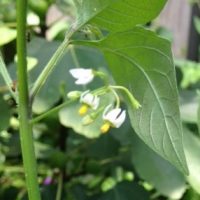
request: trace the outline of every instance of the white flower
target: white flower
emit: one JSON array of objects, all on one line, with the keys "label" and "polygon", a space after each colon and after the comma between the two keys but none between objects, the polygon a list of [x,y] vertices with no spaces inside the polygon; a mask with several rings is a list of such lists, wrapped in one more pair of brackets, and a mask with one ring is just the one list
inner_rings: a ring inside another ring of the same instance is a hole
[{"label": "white flower", "polygon": [[93,80],[94,76],[93,70],[92,69],[76,68],[74,69],[69,70],[69,71],[74,78],[77,79],[75,82],[77,85],[84,85],[89,83]]},{"label": "white flower", "polygon": [[110,127],[118,128],[122,125],[126,118],[126,111],[121,109],[122,108],[115,108],[109,111],[109,110],[111,106],[109,105],[105,110],[103,114],[103,120],[106,122],[102,125],[101,130],[101,132],[104,133],[109,132],[107,131],[111,128]]},{"label": "white flower", "polygon": [[89,92],[89,90],[83,93],[82,94],[80,98],[80,102],[88,105],[93,109],[96,110],[99,105],[100,99],[98,96],[94,95],[93,94]]},{"label": "white flower", "polygon": [[79,114],[82,115],[83,115],[87,112],[88,108],[93,108],[91,109],[95,110],[97,109],[99,105],[100,99],[98,96],[94,95],[88,91],[87,91],[83,93],[82,93],[80,98],[80,102],[83,104],[79,110]]}]

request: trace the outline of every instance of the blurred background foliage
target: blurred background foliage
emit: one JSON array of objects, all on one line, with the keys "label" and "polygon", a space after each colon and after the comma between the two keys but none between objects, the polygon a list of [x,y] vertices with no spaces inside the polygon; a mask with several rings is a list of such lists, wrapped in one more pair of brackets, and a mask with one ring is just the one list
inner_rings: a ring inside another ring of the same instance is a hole
[{"label": "blurred background foliage", "polygon": [[[83,126],[80,117],[76,114],[79,104],[75,103],[57,113],[51,115],[33,126],[33,133],[35,141],[36,155],[38,162],[38,177],[43,199],[53,200],[57,199],[70,200],[109,200],[113,199],[128,200],[146,200],[150,199],[161,200],[167,199],[200,200],[200,138],[199,134],[200,122],[199,94],[198,90],[200,85],[200,67],[199,60],[190,60],[186,58],[175,58],[177,73],[178,86],[180,93],[180,109],[183,122],[184,144],[190,171],[190,176],[186,177],[180,173],[177,169],[152,151],[133,132],[128,121],[119,129],[111,130],[109,134],[103,135],[96,131],[98,123],[91,127]],[[27,22],[28,66],[29,81],[30,87],[41,72],[43,68],[63,39],[66,32],[75,19],[76,15],[72,0],[29,0]],[[0,186],[0,199],[17,200],[27,200],[23,171],[19,137],[19,125],[16,106],[0,76]],[[109,73],[103,55],[95,49],[77,46],[70,47],[34,101],[33,106],[34,117],[63,102],[68,91],[80,89],[74,83],[68,72],[70,68],[79,67],[95,68],[105,70]],[[14,82],[16,82],[16,49],[15,45],[16,33],[16,0],[0,0],[0,48]],[[153,29],[163,37],[173,41],[173,34],[166,27],[156,26],[153,22],[147,26]],[[93,39],[97,36],[90,28],[86,27],[73,37],[84,39]],[[196,15],[193,20],[196,30],[200,35],[200,18]],[[89,85],[89,89],[96,88],[100,83],[98,79],[94,84]],[[103,101],[107,101],[111,97],[107,96]],[[199,1],[189,3],[199,4]]]}]

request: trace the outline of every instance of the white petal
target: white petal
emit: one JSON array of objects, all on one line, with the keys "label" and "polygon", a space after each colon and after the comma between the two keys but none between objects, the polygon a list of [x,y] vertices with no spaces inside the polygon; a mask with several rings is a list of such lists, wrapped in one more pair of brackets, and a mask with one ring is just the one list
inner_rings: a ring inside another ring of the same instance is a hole
[{"label": "white petal", "polygon": [[86,77],[81,77],[79,78],[74,82],[78,85],[84,85],[89,83],[93,80],[94,76],[88,76]]},{"label": "white petal", "polygon": [[96,96],[94,97],[96,98],[94,98],[92,107],[95,111],[98,107],[100,102],[100,98]]},{"label": "white petal", "polygon": [[108,112],[108,110],[111,106],[109,104],[108,108],[107,106],[103,114],[103,119],[109,121],[114,127],[119,128],[125,120],[126,116],[126,111],[122,111],[121,108],[116,108]]},{"label": "white petal", "polygon": [[107,120],[111,122],[115,121],[115,120],[121,111],[121,109],[120,108],[116,108],[114,109],[109,112],[104,116],[104,120]]},{"label": "white petal", "polygon": [[74,69],[70,69],[69,71],[73,77],[77,79],[81,76],[82,76],[83,72],[84,74],[85,69],[83,68],[76,68]]},{"label": "white petal", "polygon": [[99,107],[100,98],[96,96],[95,96],[89,92],[89,90],[83,93],[82,94],[80,98],[80,102],[83,103],[84,103],[90,106],[94,109],[97,109],[98,105]]},{"label": "white petal", "polygon": [[83,103],[85,103],[89,105],[91,104],[94,98],[94,96],[90,93],[88,92],[90,91],[83,93],[81,96],[80,102]]},{"label": "white petal", "polygon": [[124,111],[120,114],[119,118],[118,116],[117,118],[114,122],[113,125],[117,128],[118,128],[122,125],[126,118],[126,111]]}]

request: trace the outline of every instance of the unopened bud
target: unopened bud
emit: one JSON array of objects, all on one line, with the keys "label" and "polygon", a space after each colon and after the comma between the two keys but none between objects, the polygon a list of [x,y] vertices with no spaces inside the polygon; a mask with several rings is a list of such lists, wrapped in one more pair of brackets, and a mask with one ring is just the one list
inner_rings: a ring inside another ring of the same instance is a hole
[{"label": "unopened bud", "polygon": [[68,93],[67,92],[67,97],[72,100],[76,100],[76,99],[80,98],[81,92],[79,91],[72,91]]},{"label": "unopened bud", "polygon": [[82,124],[85,126],[86,126],[94,122],[94,120],[90,115],[86,115],[82,120]]}]

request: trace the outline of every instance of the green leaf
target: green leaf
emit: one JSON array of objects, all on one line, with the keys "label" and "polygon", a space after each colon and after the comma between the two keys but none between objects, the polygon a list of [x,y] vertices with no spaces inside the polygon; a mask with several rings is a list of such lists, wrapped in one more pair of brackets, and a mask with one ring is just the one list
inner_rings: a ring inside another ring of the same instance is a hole
[{"label": "green leaf", "polygon": [[197,117],[198,119],[197,113],[199,100],[198,99],[198,95],[197,97],[196,91],[189,90],[185,90],[181,92],[180,93],[180,107],[181,117],[182,121],[189,123],[197,123]]},{"label": "green leaf", "polygon": [[146,181],[152,185],[156,190],[160,194],[166,196],[171,199],[180,199],[185,191],[186,189],[186,180],[184,176],[172,165],[157,154],[146,145],[144,143],[135,133],[134,135],[131,127],[130,122],[126,121],[122,132],[118,130],[112,132],[113,137],[120,141],[122,145],[130,146],[131,150],[130,151],[130,161],[125,161],[132,164],[140,178],[141,179]]},{"label": "green leaf", "polygon": [[183,78],[181,82],[181,86],[182,88],[186,88],[191,85],[193,84],[193,85],[197,83],[200,79],[200,63],[194,62],[195,61],[181,60],[176,60],[176,63],[175,61],[176,66],[180,67],[181,70],[183,75]]},{"label": "green leaf", "polygon": [[184,200],[199,200],[200,199],[200,195],[194,191],[194,190],[190,188],[187,192],[183,199]]},{"label": "green leaf", "polygon": [[14,29],[9,28],[4,26],[0,27],[0,36],[1,34],[0,41],[0,46],[2,46],[10,42],[15,39],[17,35],[17,31]]},{"label": "green leaf", "polygon": [[176,87],[175,72],[169,42],[157,36],[152,32],[139,27],[137,27],[132,30],[109,35],[106,39],[95,42],[76,42],[98,47],[103,51],[107,60],[113,76],[117,84],[127,87],[140,103],[143,108],[136,110],[130,105],[128,106],[128,110],[132,126],[141,139],[151,148],[174,165],[181,171],[188,174],[187,164],[185,158],[182,141],[182,130],[178,102],[177,85]]},{"label": "green leaf", "polygon": [[77,7],[78,18],[77,21],[77,27],[80,27],[87,23],[95,24],[101,28],[106,29],[112,32],[115,32],[130,29],[130,27],[133,27],[138,24],[144,24],[150,21],[156,17],[159,13],[167,1],[165,0],[121,0],[83,0],[85,1],[78,0],[76,5]]},{"label": "green leaf", "polygon": [[185,128],[184,129],[184,144],[186,155],[186,157],[188,162],[188,166],[190,173],[188,177],[187,176],[188,181],[194,190],[199,194],[200,194],[200,158],[199,154],[200,150],[200,141],[199,137],[197,137],[191,132]]},{"label": "green leaf", "polygon": [[162,158],[157,154],[149,148],[135,135],[132,139],[132,162],[134,163],[134,167],[141,178],[149,182],[154,186],[159,193],[168,197],[168,198],[175,199],[180,199],[183,195],[186,189],[186,181],[183,175],[172,165],[167,161]]}]

